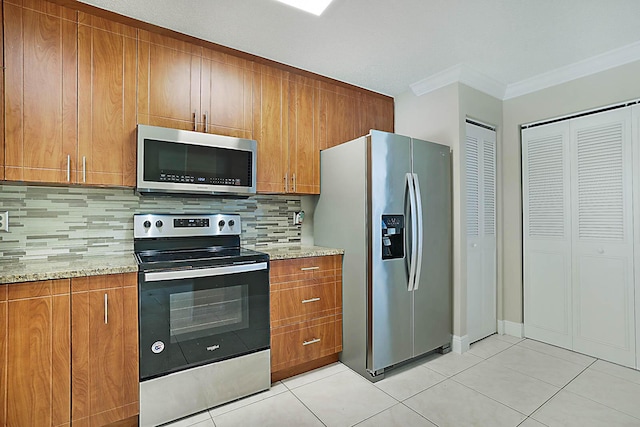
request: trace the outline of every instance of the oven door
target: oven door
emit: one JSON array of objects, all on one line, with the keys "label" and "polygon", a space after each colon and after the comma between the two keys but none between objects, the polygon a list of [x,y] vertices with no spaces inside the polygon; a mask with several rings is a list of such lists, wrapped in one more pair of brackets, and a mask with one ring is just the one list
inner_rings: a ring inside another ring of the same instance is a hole
[{"label": "oven door", "polygon": [[139,272],[140,334],[140,377],[141,381],[200,365],[266,349],[270,347],[269,288],[269,271],[267,262],[224,266],[188,270],[145,272]]}]

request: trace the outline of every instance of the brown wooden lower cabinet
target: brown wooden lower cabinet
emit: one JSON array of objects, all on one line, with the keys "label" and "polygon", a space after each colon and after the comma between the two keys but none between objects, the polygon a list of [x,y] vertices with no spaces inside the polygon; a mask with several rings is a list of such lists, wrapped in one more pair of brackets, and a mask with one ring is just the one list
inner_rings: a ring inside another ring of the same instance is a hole
[{"label": "brown wooden lower cabinet", "polygon": [[0,426],[73,426],[100,426],[138,415],[137,275],[132,273],[69,279],[0,284],[0,391]]},{"label": "brown wooden lower cabinet", "polygon": [[2,356],[0,370],[1,385],[0,396],[0,425],[11,426],[64,426],[70,423],[70,315],[69,280],[65,279],[0,285],[0,349]]},{"label": "brown wooden lower cabinet", "polygon": [[103,276],[96,276],[74,279],[71,284],[72,328],[72,385],[71,416],[73,425],[101,426],[130,417],[138,413],[138,392],[137,277],[135,273]]},{"label": "brown wooden lower cabinet", "polygon": [[271,289],[271,361],[272,381],[276,381],[337,360],[337,355],[342,349],[342,255],[324,256],[272,261],[270,273]]}]

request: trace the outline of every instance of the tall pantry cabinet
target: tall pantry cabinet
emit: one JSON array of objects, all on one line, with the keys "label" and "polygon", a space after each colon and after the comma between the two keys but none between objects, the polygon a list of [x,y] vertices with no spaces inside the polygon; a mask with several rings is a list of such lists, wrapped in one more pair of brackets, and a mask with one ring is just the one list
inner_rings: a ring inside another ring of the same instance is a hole
[{"label": "tall pantry cabinet", "polygon": [[640,200],[640,141],[638,134],[640,106],[622,108],[522,130],[524,233],[525,336],[627,366],[638,367],[636,342],[640,343],[636,318],[640,316],[640,286],[635,285],[640,277],[638,258],[640,254],[640,215],[638,211]]}]

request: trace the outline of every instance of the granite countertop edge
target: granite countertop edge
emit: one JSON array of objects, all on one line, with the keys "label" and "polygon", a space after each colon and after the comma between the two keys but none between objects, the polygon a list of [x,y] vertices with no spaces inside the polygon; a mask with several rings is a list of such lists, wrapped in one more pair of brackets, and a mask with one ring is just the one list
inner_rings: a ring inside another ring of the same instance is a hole
[{"label": "granite countertop edge", "polygon": [[251,248],[268,254],[269,254],[271,260],[279,260],[312,257],[320,256],[343,255],[345,250],[341,249],[295,244],[284,245],[256,246]]},{"label": "granite countertop edge", "polygon": [[103,275],[138,272],[138,265],[132,253],[113,256],[95,256],[66,261],[54,261],[43,259],[22,261],[9,265],[0,266],[0,284],[7,284],[25,282],[50,280]]},{"label": "granite countertop edge", "polygon": [[[22,261],[9,265],[0,266],[0,285],[4,284],[61,279],[80,277],[137,272],[138,268],[135,258],[132,253],[115,256],[94,256],[68,261],[34,260]],[[341,249],[295,244],[268,245],[266,246],[256,245],[249,248],[269,254],[271,260],[280,260],[322,256],[341,255],[345,251]]]}]

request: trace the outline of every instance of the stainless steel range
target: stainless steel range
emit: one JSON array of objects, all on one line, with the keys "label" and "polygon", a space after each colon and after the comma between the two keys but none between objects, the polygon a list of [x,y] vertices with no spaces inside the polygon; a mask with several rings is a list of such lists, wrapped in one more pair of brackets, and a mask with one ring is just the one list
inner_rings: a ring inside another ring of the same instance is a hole
[{"label": "stainless steel range", "polygon": [[139,267],[140,422],[142,426],[165,423],[265,389],[270,388],[269,260],[266,254],[240,247],[241,220],[239,215],[193,214],[135,214],[134,219],[134,249]]}]

